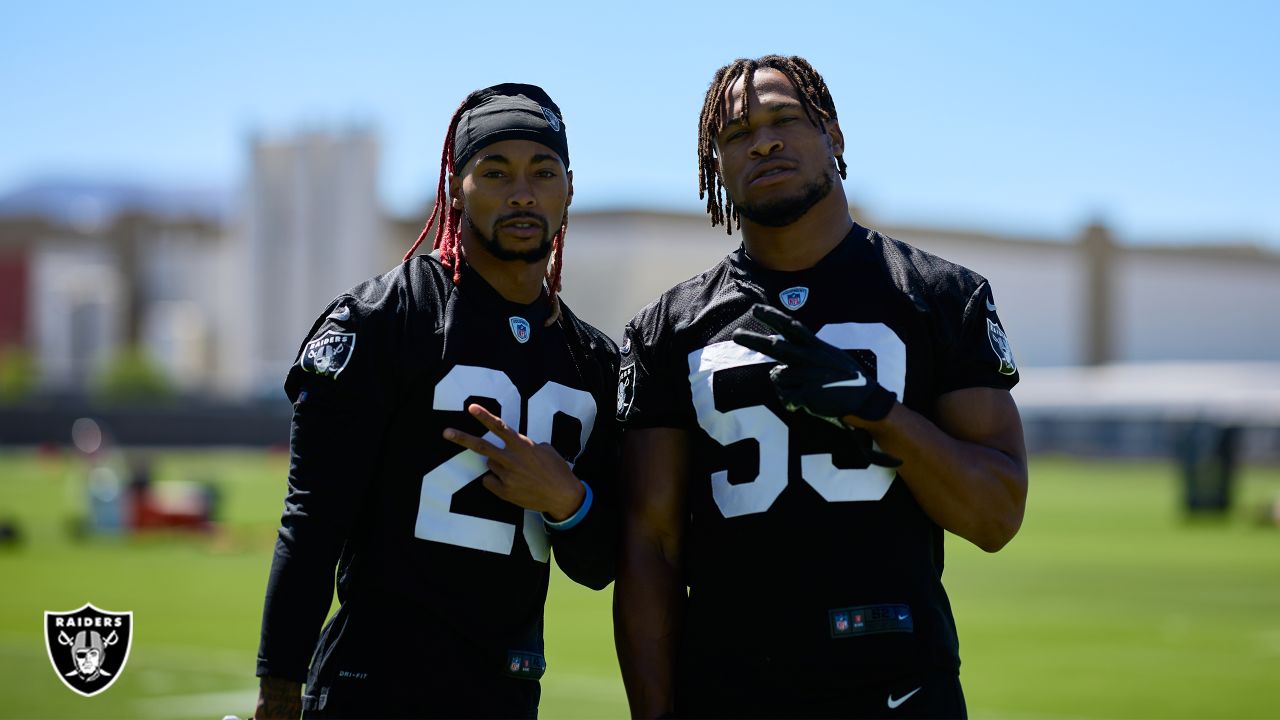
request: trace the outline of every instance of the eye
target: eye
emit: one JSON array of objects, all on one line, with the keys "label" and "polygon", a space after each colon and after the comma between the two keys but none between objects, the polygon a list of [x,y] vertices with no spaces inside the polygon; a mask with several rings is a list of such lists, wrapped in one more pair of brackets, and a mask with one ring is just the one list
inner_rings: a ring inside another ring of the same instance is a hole
[{"label": "eye", "polygon": [[795,121],[799,119],[798,117],[794,116],[783,116],[776,121],[776,124],[780,125],[784,124],[788,124]]},{"label": "eye", "polygon": [[725,139],[727,142],[731,142],[740,139],[744,137],[749,133],[744,129],[739,129],[730,133]]},{"label": "eye", "polygon": [[553,170],[547,169],[541,169],[535,173],[537,177],[544,178],[553,178],[558,177],[558,173]]},{"label": "eye", "polygon": [[505,177],[505,173],[503,171],[495,169],[491,169],[483,172],[481,177],[495,179]]}]

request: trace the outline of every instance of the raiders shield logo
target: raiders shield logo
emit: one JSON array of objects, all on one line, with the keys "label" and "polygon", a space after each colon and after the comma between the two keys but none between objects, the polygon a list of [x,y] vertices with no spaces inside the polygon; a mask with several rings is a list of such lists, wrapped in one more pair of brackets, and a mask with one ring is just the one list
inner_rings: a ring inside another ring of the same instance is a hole
[{"label": "raiders shield logo", "polygon": [[81,695],[91,697],[104,691],[116,681],[126,665],[131,648],[132,612],[111,612],[98,609],[91,604],[86,604],[77,610],[65,612],[45,612],[44,628],[47,651],[55,672],[68,688]]},{"label": "raiders shield logo", "polygon": [[619,369],[619,381],[617,389],[617,406],[616,415],[618,420],[625,420],[630,410],[634,395],[635,366],[633,364]]},{"label": "raiders shield logo", "polygon": [[1017,372],[1016,366],[1009,342],[1005,333],[1000,325],[987,318],[988,336],[991,345],[1000,362],[998,370],[1001,374],[1012,375]]},{"label": "raiders shield logo", "polygon": [[523,344],[527,342],[530,336],[530,324],[524,319],[517,316],[513,316],[509,318],[509,324],[513,335],[518,342]]},{"label": "raiders shield logo", "polygon": [[789,310],[798,310],[806,303],[810,290],[806,287],[797,286],[782,291],[779,295],[780,299],[785,307]]},{"label": "raiders shield logo", "polygon": [[540,106],[543,114],[553,132],[559,132],[561,127],[560,120],[552,110],[544,106]]},{"label": "raiders shield logo", "polygon": [[330,329],[305,344],[299,363],[303,370],[322,376],[337,378],[347,366],[353,354],[356,337],[355,332],[342,332]]}]

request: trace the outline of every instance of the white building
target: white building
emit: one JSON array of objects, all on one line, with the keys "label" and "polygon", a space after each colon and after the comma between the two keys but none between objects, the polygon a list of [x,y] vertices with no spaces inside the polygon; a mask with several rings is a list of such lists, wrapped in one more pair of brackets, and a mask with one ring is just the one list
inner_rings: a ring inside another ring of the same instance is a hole
[{"label": "white building", "polygon": [[220,352],[225,391],[248,390],[256,394],[279,391],[283,378],[310,326],[329,300],[356,284],[385,270],[385,226],[377,192],[378,146],[372,131],[355,130],[342,133],[308,133],[290,139],[256,139],[251,142],[249,171],[240,226],[228,242],[224,303],[233,308],[235,334]]},{"label": "white building", "polygon": [[[1117,246],[1100,226],[1087,226],[1075,240],[1002,236],[948,229],[867,223],[881,232],[979,272],[990,281],[1018,362],[1025,366],[1065,366],[1162,361],[1280,361],[1280,314],[1268,310],[1280,306],[1280,255],[1253,247],[1215,246]],[[572,214],[565,251],[564,297],[581,316],[617,338],[624,323],[661,292],[711,266],[741,242],[740,234],[726,235],[723,228],[711,228],[705,216],[641,212],[580,212]]]}]

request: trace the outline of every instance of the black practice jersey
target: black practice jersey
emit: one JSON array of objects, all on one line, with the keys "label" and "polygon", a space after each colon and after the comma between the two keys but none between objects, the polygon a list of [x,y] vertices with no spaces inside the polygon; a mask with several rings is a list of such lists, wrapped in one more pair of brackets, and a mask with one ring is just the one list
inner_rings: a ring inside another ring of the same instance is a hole
[{"label": "black practice jersey", "polygon": [[690,431],[691,463],[687,495],[689,514],[684,560],[689,597],[680,652],[677,694],[713,692],[716,687],[777,687],[779,692],[824,693],[832,688],[879,684],[910,673],[958,669],[956,627],[942,583],[943,535],[891,469],[867,465],[855,447],[869,440],[865,432],[839,428],[802,412],[788,412],[780,405],[767,376],[775,361],[731,342],[736,327],[772,332],[749,315],[753,303],[767,303],[791,313],[824,340],[857,356],[875,379],[910,408],[931,418],[939,395],[965,387],[1011,388],[1019,377],[986,280],[971,271],[857,225],[842,243],[811,269],[793,272],[770,271],[754,263],[741,247],[706,272],[674,287],[641,311],[625,330],[617,405],[626,428],[669,427]]},{"label": "black practice jersey", "polygon": [[[608,585],[614,574],[617,530],[615,489],[618,425],[613,410],[617,368],[617,346],[566,308],[551,327],[543,327],[550,308],[545,294],[528,306],[507,301],[469,267],[458,285],[435,258],[423,255],[334,299],[314,324],[286,381],[286,392],[294,404],[288,493],[266,597],[257,674],[307,681],[306,707],[315,715],[527,715],[536,711],[539,678],[545,667],[542,626],[552,547],[558,564],[572,579],[598,589]],[[480,436],[487,431],[464,411],[471,402],[481,404],[536,442],[551,442],[591,490],[592,504],[579,524],[564,530],[549,529],[540,514],[503,501],[482,486],[486,458],[441,438],[449,426]],[[318,638],[334,589],[335,569],[340,608]]]}]

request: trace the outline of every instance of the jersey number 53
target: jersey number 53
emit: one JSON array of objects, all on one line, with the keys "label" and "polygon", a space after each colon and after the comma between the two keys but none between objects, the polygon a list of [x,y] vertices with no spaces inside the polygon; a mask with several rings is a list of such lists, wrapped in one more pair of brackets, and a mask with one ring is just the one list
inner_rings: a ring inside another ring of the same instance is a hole
[{"label": "jersey number 53", "polygon": [[[775,362],[771,358],[728,341],[713,344],[690,353],[688,360],[692,400],[700,427],[719,444],[727,445],[747,439],[755,439],[759,447],[759,462],[757,475],[748,482],[730,484],[727,469],[711,473],[712,495],[722,514],[728,518],[767,511],[787,485],[790,437],[788,425],[766,406],[758,405],[721,412],[714,405],[714,377],[716,372],[742,366]],[[876,355],[877,381],[901,399],[905,390],[906,358],[905,344],[889,327],[881,323],[851,323],[827,324],[816,333],[819,338],[843,350],[866,349]],[[801,477],[828,502],[877,501],[883,498],[893,480],[894,470],[875,466],[859,469],[836,469],[830,454],[803,454],[800,459]]]}]

